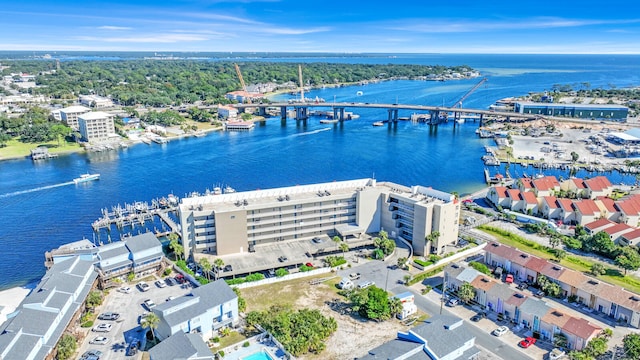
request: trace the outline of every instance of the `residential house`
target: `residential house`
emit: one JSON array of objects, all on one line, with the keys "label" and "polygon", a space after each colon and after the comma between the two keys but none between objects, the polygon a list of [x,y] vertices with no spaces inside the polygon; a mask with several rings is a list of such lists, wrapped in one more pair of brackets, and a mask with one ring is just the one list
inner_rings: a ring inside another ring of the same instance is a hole
[{"label": "residential house", "polygon": [[563,327],[562,332],[567,335],[568,343],[568,348],[576,350],[581,350],[587,345],[589,341],[596,337],[601,333],[602,329],[586,320],[581,318],[570,317]]},{"label": "residential house", "polygon": [[522,207],[521,211],[524,213],[531,214],[536,213],[538,210],[538,201],[534,193],[530,192],[524,192],[520,194],[520,195],[522,202]]},{"label": "residential house", "polygon": [[497,207],[499,206],[503,208],[510,208],[510,200],[507,194],[507,188],[503,186],[495,186],[490,188],[487,194],[487,198],[493,205]]},{"label": "residential house", "polygon": [[566,191],[575,193],[578,198],[582,198],[587,196],[585,192],[586,188],[583,179],[577,178],[570,178],[564,181],[563,181],[561,185],[561,189]]},{"label": "residential house", "polygon": [[485,305],[487,304],[487,293],[491,288],[497,284],[497,283],[487,276],[485,275],[478,275],[474,280],[469,283],[473,286],[475,290],[475,301],[480,304]]},{"label": "residential house", "polygon": [[586,188],[585,191],[586,197],[590,199],[594,199],[599,196],[603,196],[610,197],[613,191],[613,187],[611,183],[607,177],[603,176],[597,176],[590,179],[583,180]]},{"label": "residential house", "polygon": [[584,225],[584,228],[587,233],[592,236],[599,232],[604,230],[605,229],[614,225],[615,223],[605,218],[602,218]]},{"label": "residential house", "polygon": [[541,202],[539,210],[540,215],[544,218],[549,219],[557,219],[561,218],[561,210],[557,202],[557,198],[554,196],[543,196]]},{"label": "residential house", "polygon": [[598,196],[595,201],[603,215],[603,217],[612,221],[618,221],[620,214],[617,209],[615,205],[615,201],[608,197],[602,196]]},{"label": "residential house", "polygon": [[619,240],[619,244],[622,245],[632,245],[637,246],[640,242],[640,229],[636,229],[632,231],[624,234],[623,234]]},{"label": "residential house", "polygon": [[234,100],[240,103],[250,102],[254,102],[254,100],[259,100],[265,97],[263,96],[265,95],[258,93],[251,93],[246,91],[240,90],[242,91],[235,91],[229,92],[225,94],[225,98],[226,98],[233,101]]},{"label": "residential house", "polygon": [[525,177],[521,178],[517,181],[517,186],[520,191],[523,192],[533,191],[534,190],[531,178],[523,178]]},{"label": "residential house", "polygon": [[554,176],[545,176],[541,178],[533,179],[532,182],[533,190],[538,197],[549,196],[554,195],[554,193],[560,190],[560,184]]},{"label": "residential house", "polygon": [[605,228],[603,231],[608,234],[610,238],[615,244],[619,244],[622,236],[627,233],[631,232],[636,229],[624,223],[617,224],[617,223],[612,226]]},{"label": "residential house", "polygon": [[521,194],[520,190],[516,189],[509,189],[507,190],[507,194],[509,201],[509,203],[508,208],[514,211],[521,211],[521,210],[524,206],[524,202],[521,197],[520,194]]},{"label": "residential house", "polygon": [[620,201],[615,202],[615,207],[619,213],[618,222],[627,224],[633,226],[638,226],[640,221],[640,195],[634,195],[624,199]]},{"label": "residential house", "polygon": [[575,209],[573,205],[574,201],[569,199],[563,198],[558,198],[557,203],[560,210],[560,215],[559,219],[562,223],[566,224],[570,224],[575,222],[576,217]]},{"label": "residential house", "polygon": [[475,346],[475,338],[465,322],[456,316],[436,315],[406,332],[398,331],[397,338],[371,350],[359,360],[390,359],[401,359],[424,360],[440,359],[449,360],[466,360],[475,359],[480,351]]},{"label": "residential house", "polygon": [[238,114],[238,110],[235,107],[222,105],[218,105],[218,111],[217,109],[219,119],[233,119],[237,118]]},{"label": "residential house", "polygon": [[222,328],[236,326],[239,320],[238,307],[238,298],[234,292],[224,280],[221,279],[203,286],[193,289],[189,294],[179,297],[156,306],[152,310],[161,319],[155,334],[159,339],[163,340],[179,332],[196,333],[205,341],[212,337]]},{"label": "residential house", "polygon": [[583,225],[594,221],[602,217],[600,209],[593,200],[589,199],[583,199],[585,200],[577,201],[573,202],[573,206],[575,211],[575,220],[576,224]]},{"label": "residential house", "polygon": [[84,307],[84,302],[88,294],[94,286],[97,275],[92,262],[84,260],[77,256],[54,264],[46,273],[38,284],[19,305],[16,311],[8,316],[8,320],[0,325],[0,358],[4,360],[32,360],[53,359],[55,347],[67,327],[78,319]]},{"label": "residential house", "polygon": [[179,331],[153,347],[149,351],[150,360],[214,360],[214,355],[202,338],[202,337],[196,334],[186,333]]}]

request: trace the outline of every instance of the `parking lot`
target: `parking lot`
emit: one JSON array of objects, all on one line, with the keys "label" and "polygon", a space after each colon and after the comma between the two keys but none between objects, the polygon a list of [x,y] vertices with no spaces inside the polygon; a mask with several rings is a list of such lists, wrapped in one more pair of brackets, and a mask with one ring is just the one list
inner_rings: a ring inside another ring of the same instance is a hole
[{"label": "parking lot", "polygon": [[[126,357],[126,350],[130,343],[137,339],[143,340],[145,332],[139,325],[140,318],[148,310],[142,305],[145,300],[150,299],[157,304],[165,302],[169,296],[177,297],[189,293],[192,288],[177,285],[160,288],[153,283],[160,278],[146,277],[146,283],[150,286],[148,291],[143,292],[136,286],[137,282],[123,285],[131,288],[130,294],[112,289],[105,298],[103,304],[96,309],[97,315],[107,312],[119,313],[120,317],[115,321],[101,320],[95,319],[93,328],[107,322],[113,326],[109,332],[95,332],[90,329],[85,329],[87,336],[79,347],[78,353],[80,356],[90,349],[96,349],[103,353],[99,360],[121,359],[125,358],[140,359],[141,351],[134,356]],[[109,338],[108,344],[101,345],[89,344],[89,342],[100,335]]]}]

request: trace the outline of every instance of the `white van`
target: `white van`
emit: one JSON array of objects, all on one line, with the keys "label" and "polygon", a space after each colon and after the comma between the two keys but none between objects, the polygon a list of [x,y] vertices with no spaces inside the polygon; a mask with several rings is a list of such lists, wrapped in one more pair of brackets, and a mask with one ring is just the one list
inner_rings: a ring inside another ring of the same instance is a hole
[{"label": "white van", "polygon": [[343,277],[338,285],[338,288],[346,290],[349,290],[354,288],[354,284],[353,283],[349,278],[345,277]]}]

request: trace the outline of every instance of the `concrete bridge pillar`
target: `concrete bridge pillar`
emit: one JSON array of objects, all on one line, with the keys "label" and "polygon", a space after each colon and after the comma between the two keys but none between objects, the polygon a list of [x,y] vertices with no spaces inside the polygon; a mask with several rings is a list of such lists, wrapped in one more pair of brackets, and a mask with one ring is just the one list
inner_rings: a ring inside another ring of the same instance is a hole
[{"label": "concrete bridge pillar", "polygon": [[266,111],[266,107],[262,106],[258,108],[258,115],[260,116],[264,116],[262,117],[266,116],[267,112]]},{"label": "concrete bridge pillar", "polygon": [[396,123],[398,120],[398,109],[388,109],[388,122],[392,122]]},{"label": "concrete bridge pillar", "polygon": [[344,117],[345,109],[342,107],[334,107],[333,112],[333,119],[336,119],[340,121],[344,121]]},{"label": "concrete bridge pillar", "polygon": [[439,122],[440,115],[440,111],[438,110],[434,110],[430,111],[430,117],[429,124],[431,125],[438,124]]},{"label": "concrete bridge pillar", "polygon": [[308,108],[306,107],[295,107],[296,115],[296,120],[306,120],[308,117]]},{"label": "concrete bridge pillar", "polygon": [[245,113],[246,109],[245,107],[240,107],[238,108],[237,109],[238,113],[240,114]]},{"label": "concrete bridge pillar", "polygon": [[286,120],[287,116],[287,107],[285,106],[281,106],[280,108],[281,118],[282,120]]}]

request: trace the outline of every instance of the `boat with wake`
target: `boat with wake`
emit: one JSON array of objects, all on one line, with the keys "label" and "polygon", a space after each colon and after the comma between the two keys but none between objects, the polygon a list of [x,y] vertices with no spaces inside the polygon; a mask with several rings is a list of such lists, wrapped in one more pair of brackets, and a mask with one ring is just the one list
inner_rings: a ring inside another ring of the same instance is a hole
[{"label": "boat with wake", "polygon": [[92,174],[86,173],[88,174],[83,174],[79,177],[78,178],[74,178],[73,181],[75,184],[92,181],[97,180],[100,178],[100,174]]}]

